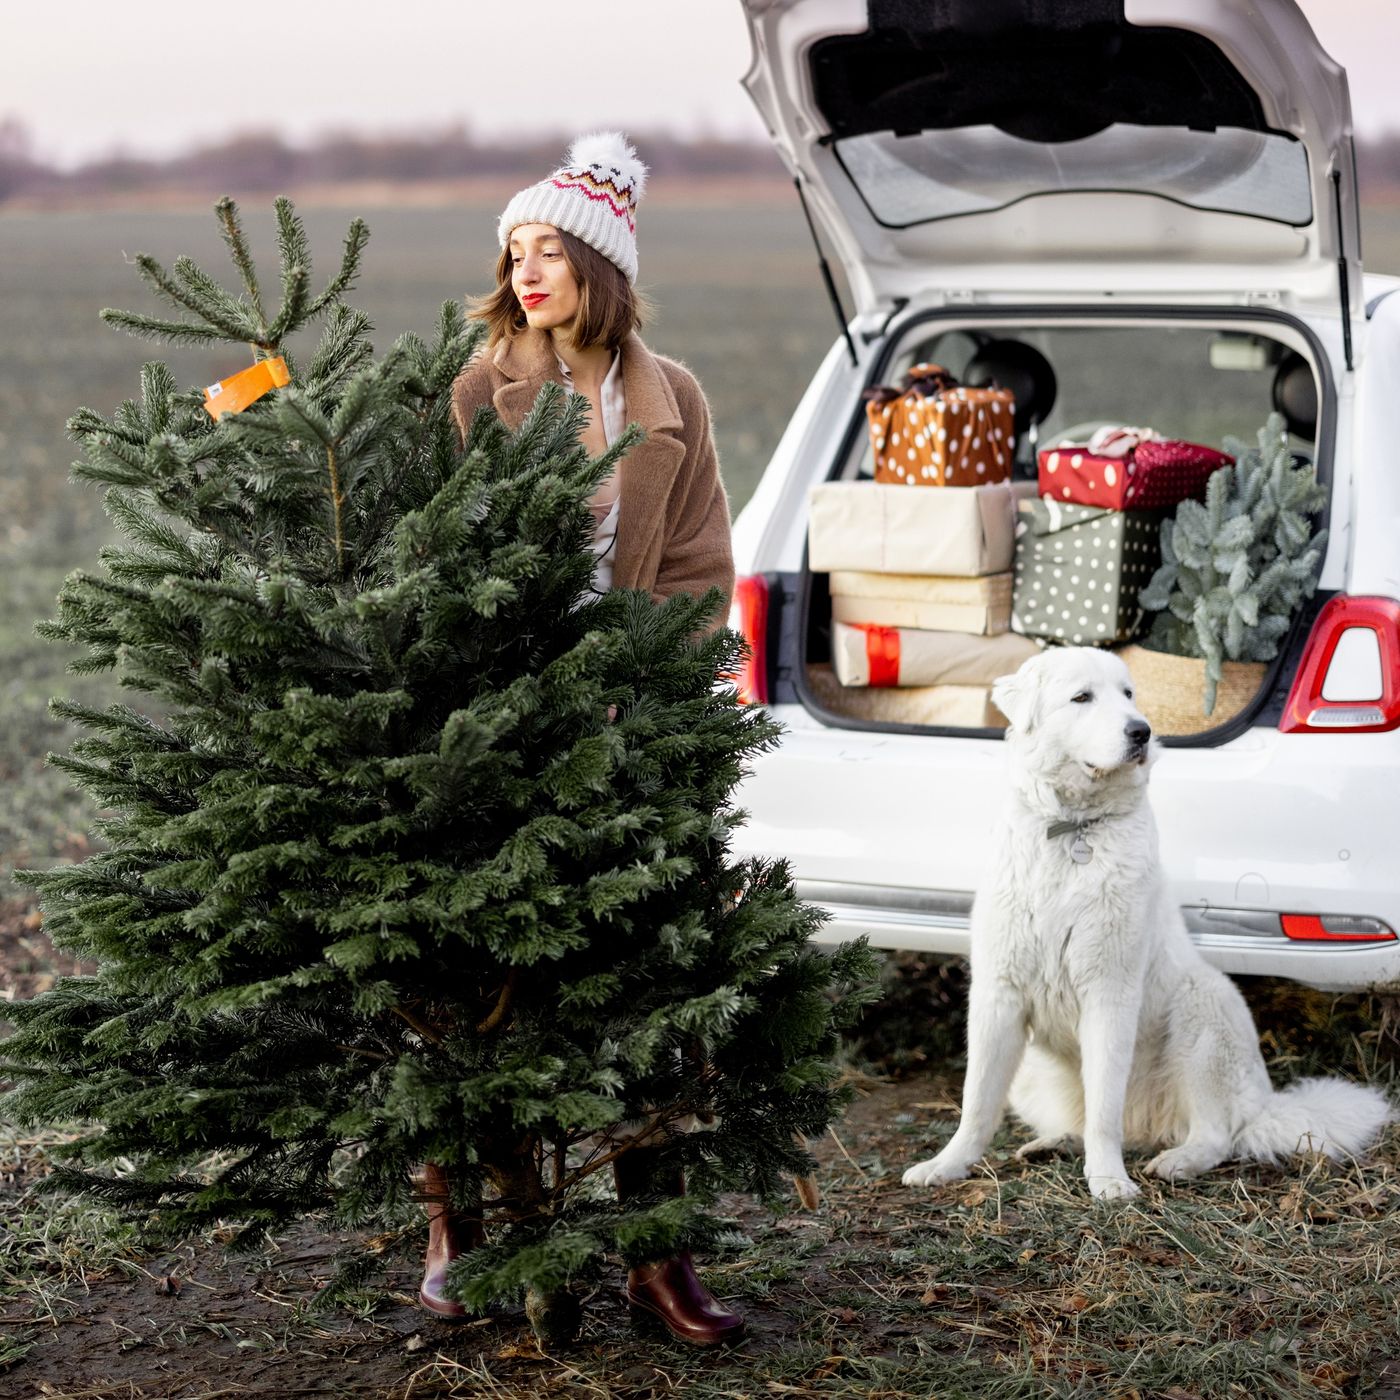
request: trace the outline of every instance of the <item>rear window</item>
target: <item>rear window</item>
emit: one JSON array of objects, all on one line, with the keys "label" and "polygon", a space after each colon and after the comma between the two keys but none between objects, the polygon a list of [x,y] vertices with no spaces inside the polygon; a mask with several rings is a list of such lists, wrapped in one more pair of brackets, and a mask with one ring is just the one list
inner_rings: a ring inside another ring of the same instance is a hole
[{"label": "rear window", "polygon": [[[1252,442],[1276,403],[1276,387],[1297,363],[1298,356],[1270,336],[1223,331],[1202,325],[1160,324],[1148,326],[999,326],[982,330],[924,330],[902,344],[881,379],[897,385],[910,365],[933,361],[966,381],[980,383],[996,375],[995,341],[1016,340],[1037,349],[1052,366],[1056,381],[1053,404],[1033,433],[1023,434],[1018,444],[1018,475],[1034,476],[1034,449],[1064,440],[1084,441],[1095,426],[1111,423],[1150,427],[1166,436],[1219,447],[1227,434]],[[1311,453],[1316,429],[1299,422],[1293,435],[1296,448]]]},{"label": "rear window", "polygon": [[1312,205],[1307,156],[1303,144],[1284,134],[1225,128],[1207,131],[1116,123],[1085,139],[1050,143],[1020,139],[990,125],[898,135],[883,131],[836,140],[834,149],[840,163],[874,217],[884,226],[901,228],[925,222],[998,209],[1035,195],[1071,192],[1123,192],[1154,195],[1199,209],[1259,217],[1295,226],[1311,223]]}]

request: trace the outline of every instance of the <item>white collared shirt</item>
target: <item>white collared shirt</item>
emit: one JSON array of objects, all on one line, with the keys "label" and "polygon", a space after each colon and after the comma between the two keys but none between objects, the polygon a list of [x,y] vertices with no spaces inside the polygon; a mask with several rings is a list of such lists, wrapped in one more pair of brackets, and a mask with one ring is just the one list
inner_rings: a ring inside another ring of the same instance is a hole
[{"label": "white collared shirt", "polygon": [[[620,352],[615,352],[612,363],[601,387],[602,428],[606,445],[610,446],[626,427],[626,407],[623,389]],[[614,500],[606,517],[596,525],[592,544],[595,560],[593,592],[602,594],[612,586],[613,556],[620,511],[620,498]],[[572,394],[574,390],[570,369],[562,359],[558,359],[559,370],[567,393]]]}]

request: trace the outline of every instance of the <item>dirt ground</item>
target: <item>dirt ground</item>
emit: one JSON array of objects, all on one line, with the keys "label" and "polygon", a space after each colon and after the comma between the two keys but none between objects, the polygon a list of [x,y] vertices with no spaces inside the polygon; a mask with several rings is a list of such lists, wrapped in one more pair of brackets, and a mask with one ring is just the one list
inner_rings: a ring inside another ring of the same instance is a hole
[{"label": "dirt ground", "polygon": [[[851,1071],[858,1096],[836,1129],[814,1145],[824,1200],[818,1210],[775,1213],[739,1197],[720,1203],[734,1223],[724,1249],[699,1262],[708,1285],[747,1316],[750,1334],[739,1347],[703,1354],[632,1328],[614,1267],[586,1299],[584,1332],[573,1348],[542,1354],[518,1308],[462,1323],[443,1323],[418,1310],[413,1262],[404,1258],[335,1312],[307,1308],[342,1244],[310,1223],[246,1256],[231,1259],[213,1236],[160,1256],[144,1253],[97,1207],[37,1193],[54,1139],[24,1138],[0,1126],[0,1400],[291,1400],[295,1397],[619,1397],[877,1397],[881,1400],[1107,1397],[1123,1400],[1400,1395],[1400,1131],[1364,1164],[1225,1167],[1196,1182],[1167,1187],[1141,1176],[1143,1197],[1113,1209],[1088,1198],[1077,1156],[1024,1164],[1013,1159],[1016,1130],[1004,1132],[980,1176],[934,1192],[900,1186],[902,1168],[940,1146],[954,1127],[960,1086],[957,1065],[915,1053],[897,1078]],[[1256,997],[1266,1051],[1287,1079],[1323,1057],[1389,1084],[1373,1031],[1337,1024],[1334,1004],[1292,993],[1273,1002]],[[13,907],[0,922],[0,959],[10,996],[39,990],[53,965],[41,932]],[[950,1000],[948,975],[925,977],[924,1003]]]},{"label": "dirt ground", "polygon": [[[1092,1395],[1190,1397],[1310,1394],[1400,1396],[1396,1326],[1344,1354],[1331,1335],[1336,1319],[1313,1295],[1334,1285],[1315,1269],[1332,1248],[1320,1240],[1292,1278],[1242,1259],[1241,1287],[1207,1231],[1173,1222],[1161,1191],[1139,1211],[1119,1213],[1115,1232],[1075,1181],[1072,1162],[1056,1173],[1017,1167],[1003,1155],[990,1174],[933,1196],[899,1187],[896,1170],[912,1157],[911,1124],[951,1118],[953,1082],[933,1074],[868,1085],[838,1132],[816,1146],[826,1200],[818,1213],[775,1217],[735,1199],[736,1248],[705,1269],[710,1286],[741,1308],[751,1325],[748,1340],[723,1354],[703,1355],[632,1330],[620,1294],[620,1270],[587,1299],[585,1333],[569,1353],[541,1354],[518,1310],[456,1325],[429,1319],[413,1303],[417,1278],[408,1266],[390,1272],[385,1294],[366,1293],[362,1308],[318,1318],[303,1303],[327,1277],[335,1242],[309,1226],[245,1261],[230,1261],[211,1240],[156,1258],[121,1252],[99,1264],[46,1259],[29,1297],[10,1295],[0,1326],[23,1351],[0,1377],[0,1396],[75,1400],[212,1400],[216,1397],[378,1396],[383,1397],[757,1395]],[[1400,1192],[1393,1168],[1380,1189],[1326,1180],[1302,1188],[1282,1174],[1247,1173],[1267,1216],[1291,1212],[1304,1231],[1350,1212],[1354,1225],[1393,1209]],[[1121,1308],[1126,1294],[1177,1289],[1201,1299],[1208,1304],[1187,1331],[1178,1317],[1153,1319],[1154,1304],[1145,1298],[1101,1339],[1091,1319]],[[10,1160],[0,1186],[0,1206],[8,1215],[24,1198],[30,1174]],[[1316,1348],[1287,1326],[1291,1356],[1270,1336],[1277,1313],[1306,1317]],[[1121,1370],[1150,1345],[1158,1354],[1143,1376],[1173,1383],[1139,1390]],[[1050,1279],[1029,1268],[1040,1254],[1053,1265]]]},{"label": "dirt ground", "polygon": [[[384,1298],[367,1301],[365,1314],[308,1318],[299,1310],[328,1276],[336,1242],[308,1226],[247,1260],[229,1260],[213,1243],[194,1245],[175,1255],[113,1258],[105,1267],[89,1268],[56,1295],[39,1290],[28,1300],[12,1299],[0,1325],[33,1347],[0,1381],[0,1395],[152,1397],[532,1394],[570,1389],[571,1356],[541,1356],[520,1310],[461,1324],[430,1319],[415,1304],[418,1277],[409,1266],[390,1270]],[[787,1350],[796,1321],[829,1313],[843,1328],[859,1327],[867,1354],[908,1329],[824,1302],[841,1251],[836,1230],[858,1245],[884,1238],[883,1228],[849,1227],[856,1197],[875,1188],[854,1152],[869,1153],[891,1120],[938,1087],[921,1078],[898,1085],[874,1085],[835,1135],[816,1145],[825,1173],[846,1183],[815,1218],[801,1214],[775,1219],[736,1198],[725,1201],[746,1234],[771,1242],[773,1248],[745,1249],[742,1257],[712,1264],[706,1276],[719,1294],[735,1296],[727,1281],[770,1274],[769,1264],[799,1245],[801,1272],[742,1290],[750,1338],[722,1359],[758,1370]],[[588,1299],[579,1353],[609,1360],[614,1394],[647,1394],[666,1389],[683,1349],[634,1334],[621,1298],[621,1268]],[[10,1169],[0,1181],[0,1206],[8,1209],[30,1186],[26,1171]]]}]

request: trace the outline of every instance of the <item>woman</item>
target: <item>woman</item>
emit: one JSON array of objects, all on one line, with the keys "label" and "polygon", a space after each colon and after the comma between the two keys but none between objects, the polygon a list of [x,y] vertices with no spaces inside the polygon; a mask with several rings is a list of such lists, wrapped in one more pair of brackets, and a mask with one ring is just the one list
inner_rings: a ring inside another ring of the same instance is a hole
[{"label": "woman", "polygon": [[[700,595],[717,585],[728,598],[734,581],[728,504],[720,478],[704,395],[693,376],[678,364],[648,351],[637,333],[642,307],[634,286],[637,267],[635,212],[647,171],[619,133],[604,133],[576,141],[561,169],[513,196],[500,220],[496,289],[473,309],[491,330],[487,349],[456,379],[452,410],[463,438],[478,407],[491,404],[508,428],[518,428],[545,382],[554,381],[589,399],[590,410],[581,440],[597,456],[634,421],[647,433],[593,496],[595,591],[615,587],[647,590],[657,602],[677,593]],[[707,1293],[686,1254],[630,1269],[625,1292],[632,1307],[661,1321],[674,1336],[697,1345],[712,1345],[741,1335],[744,1322]],[[448,1210],[448,1182],[439,1168],[428,1166],[423,1182],[431,1229],[420,1301],[438,1315],[460,1316],[464,1310],[441,1292],[447,1264],[479,1240],[479,1227]],[[685,1192],[679,1173],[661,1174],[656,1151],[636,1146],[620,1153],[614,1168],[619,1200]]]}]

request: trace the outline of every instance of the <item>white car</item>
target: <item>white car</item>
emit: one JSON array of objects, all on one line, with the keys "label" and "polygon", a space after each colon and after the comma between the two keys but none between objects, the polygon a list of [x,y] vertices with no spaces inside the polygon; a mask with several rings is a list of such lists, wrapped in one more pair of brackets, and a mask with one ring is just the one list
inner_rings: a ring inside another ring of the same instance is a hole
[{"label": "white car", "polygon": [[1251,705],[1237,718],[1197,736],[1167,739],[1151,787],[1167,873],[1202,952],[1226,972],[1280,976],[1338,991],[1400,984],[1400,362],[1400,279],[1363,277],[1347,81],[1292,0],[1085,0],[1072,6],[1001,0],[743,0],[754,46],[747,86],[804,197],[820,242],[842,265],[854,304],[734,530],[740,576],[733,621],[752,644],[744,688],[786,725],[786,735],[741,787],[740,851],[788,859],[802,895],[831,912],[825,939],[869,935],[876,946],[965,954],[969,912],[1004,795],[1002,732],[874,722],[847,714],[817,682],[832,648],[826,576],[807,570],[808,491],[819,482],[864,477],[870,470],[861,392],[929,359],[971,379],[1044,356],[1058,384],[1034,384],[1035,422],[1022,425],[1022,475],[1033,450],[1093,421],[1157,425],[1172,436],[1217,445],[1225,432],[1249,438],[1275,407],[1285,412],[1295,451],[1316,464],[1329,536],[1318,585]]}]

